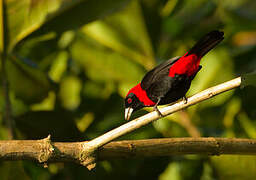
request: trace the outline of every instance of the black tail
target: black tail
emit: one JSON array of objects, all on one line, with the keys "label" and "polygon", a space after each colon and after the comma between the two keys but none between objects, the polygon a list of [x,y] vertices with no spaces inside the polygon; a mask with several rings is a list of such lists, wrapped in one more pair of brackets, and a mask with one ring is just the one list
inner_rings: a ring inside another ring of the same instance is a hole
[{"label": "black tail", "polygon": [[200,57],[202,57],[207,53],[219,43],[224,39],[224,32],[223,32],[216,30],[210,32],[200,39],[192,48],[188,53],[188,55],[191,54],[195,54]]}]

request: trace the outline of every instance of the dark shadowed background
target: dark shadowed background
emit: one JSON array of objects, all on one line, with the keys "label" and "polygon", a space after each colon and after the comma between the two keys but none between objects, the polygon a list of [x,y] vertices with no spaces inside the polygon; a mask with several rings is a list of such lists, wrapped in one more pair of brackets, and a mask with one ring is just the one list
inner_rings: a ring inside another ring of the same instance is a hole
[{"label": "dark shadowed background", "polygon": [[[10,90],[10,96],[12,107],[12,112],[15,122],[16,139],[33,139],[46,138],[50,133],[53,141],[79,141],[92,139],[124,123],[124,110],[123,99],[129,89],[139,82],[145,73],[156,65],[174,56],[182,55],[202,36],[212,30],[218,29],[225,32],[225,40],[202,59],[202,69],[193,81],[192,86],[188,93],[190,95],[212,86],[256,69],[256,0],[250,0],[140,0],[58,0],[54,1],[40,0],[4,0],[1,9],[1,39],[0,50],[6,54],[6,68]],[[192,156],[177,156],[141,159],[116,159],[99,162],[96,169],[91,172],[82,166],[66,163],[50,164],[48,169],[44,169],[41,165],[31,162],[24,161],[14,162],[0,162],[0,179],[138,179],[183,180],[200,179],[204,180],[223,179],[256,179],[256,156],[219,156],[211,157],[194,155]],[[256,87],[247,87],[230,91],[165,118],[129,134],[119,139],[142,139],[168,137],[195,137],[200,136],[256,138]],[[0,139],[8,139],[8,129],[5,124],[3,118],[5,112],[5,102],[2,83],[0,89]],[[135,113],[132,118],[145,114],[151,108]],[[3,80],[1,67],[1,81]]]}]

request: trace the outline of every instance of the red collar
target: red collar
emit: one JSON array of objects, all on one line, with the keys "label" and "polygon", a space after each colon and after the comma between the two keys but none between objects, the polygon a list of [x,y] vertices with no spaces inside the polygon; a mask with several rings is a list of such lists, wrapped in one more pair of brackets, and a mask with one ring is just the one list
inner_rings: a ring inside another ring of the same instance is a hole
[{"label": "red collar", "polygon": [[129,91],[127,95],[129,95],[131,93],[135,94],[136,96],[139,100],[140,101],[144,104],[142,105],[149,106],[154,106],[156,103],[151,100],[148,96],[146,92],[146,91],[141,88],[141,84],[140,83],[138,84]]}]

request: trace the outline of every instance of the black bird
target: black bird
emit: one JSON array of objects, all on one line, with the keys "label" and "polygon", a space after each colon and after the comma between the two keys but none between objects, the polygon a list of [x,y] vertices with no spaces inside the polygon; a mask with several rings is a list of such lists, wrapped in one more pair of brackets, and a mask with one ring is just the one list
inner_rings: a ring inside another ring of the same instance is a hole
[{"label": "black bird", "polygon": [[220,31],[216,30],[210,32],[201,38],[186,54],[181,57],[176,57],[164,62],[153,69],[147,73],[139,84],[138,84],[129,91],[125,99],[125,119],[129,120],[132,113],[133,112],[140,109],[144,107],[153,106],[156,111],[162,116],[162,115],[158,109],[157,106],[171,103],[176,101],[181,98],[186,98],[185,94],[190,89],[191,82],[202,67],[200,63],[201,58],[219,43],[224,39],[224,33]]}]

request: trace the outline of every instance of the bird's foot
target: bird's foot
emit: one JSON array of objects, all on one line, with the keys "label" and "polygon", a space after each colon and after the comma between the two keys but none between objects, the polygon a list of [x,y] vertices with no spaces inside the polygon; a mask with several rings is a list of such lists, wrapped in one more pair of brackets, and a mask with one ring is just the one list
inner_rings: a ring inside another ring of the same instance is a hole
[{"label": "bird's foot", "polygon": [[162,113],[161,113],[157,107],[158,106],[154,106],[154,110],[157,112],[160,117],[164,117]]},{"label": "bird's foot", "polygon": [[187,100],[188,101],[186,96],[183,97],[184,104],[187,104]]}]

